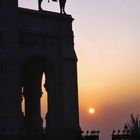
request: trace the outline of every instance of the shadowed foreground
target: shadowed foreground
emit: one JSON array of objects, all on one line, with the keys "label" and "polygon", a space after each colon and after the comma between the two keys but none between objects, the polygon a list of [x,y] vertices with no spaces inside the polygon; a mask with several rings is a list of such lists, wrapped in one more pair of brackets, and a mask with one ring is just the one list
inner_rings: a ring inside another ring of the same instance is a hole
[{"label": "shadowed foreground", "polygon": [[95,134],[94,132],[92,133],[88,133],[81,135],[80,133],[74,134],[66,134],[64,135],[63,133],[63,135],[59,133],[44,134],[40,135],[27,135],[29,136],[25,135],[27,136],[23,135],[22,136],[20,135],[0,135],[0,140],[99,140],[99,132],[98,134],[95,130]]}]

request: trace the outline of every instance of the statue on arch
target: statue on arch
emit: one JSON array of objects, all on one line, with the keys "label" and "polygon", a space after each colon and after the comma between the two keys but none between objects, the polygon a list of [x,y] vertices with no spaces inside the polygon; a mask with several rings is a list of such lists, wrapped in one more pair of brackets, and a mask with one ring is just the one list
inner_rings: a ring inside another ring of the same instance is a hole
[{"label": "statue on arch", "polygon": [[[65,9],[66,0],[59,0],[60,12],[62,14],[66,14]],[[43,0],[38,0],[38,6],[40,11],[42,11],[42,9],[41,4]],[[53,0],[51,1],[57,2],[57,0]],[[50,2],[50,0],[47,1]]]},{"label": "statue on arch", "polygon": [[38,0],[38,7],[39,11],[43,11],[42,10],[41,4],[43,0]]},{"label": "statue on arch", "polygon": [[59,0],[60,10],[61,15],[62,14],[66,14],[65,9],[66,0]]}]

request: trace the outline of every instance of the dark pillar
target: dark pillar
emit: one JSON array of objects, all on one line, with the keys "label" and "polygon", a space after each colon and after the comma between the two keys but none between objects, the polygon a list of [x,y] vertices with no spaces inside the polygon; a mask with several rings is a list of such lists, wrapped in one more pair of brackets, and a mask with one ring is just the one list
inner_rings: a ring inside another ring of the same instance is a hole
[{"label": "dark pillar", "polygon": [[24,88],[24,94],[23,92],[25,99],[25,123],[26,133],[30,135],[30,134],[35,135],[40,135],[43,131],[42,121],[40,107],[40,99],[42,94],[39,90],[39,92],[35,90],[34,89],[31,85],[29,88],[27,87]]}]

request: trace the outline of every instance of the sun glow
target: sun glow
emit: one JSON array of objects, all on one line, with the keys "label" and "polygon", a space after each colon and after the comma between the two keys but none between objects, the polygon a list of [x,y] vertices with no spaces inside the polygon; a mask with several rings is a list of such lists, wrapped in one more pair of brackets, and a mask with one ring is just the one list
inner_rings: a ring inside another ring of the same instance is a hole
[{"label": "sun glow", "polygon": [[95,113],[95,109],[93,108],[89,108],[89,113],[91,114]]}]

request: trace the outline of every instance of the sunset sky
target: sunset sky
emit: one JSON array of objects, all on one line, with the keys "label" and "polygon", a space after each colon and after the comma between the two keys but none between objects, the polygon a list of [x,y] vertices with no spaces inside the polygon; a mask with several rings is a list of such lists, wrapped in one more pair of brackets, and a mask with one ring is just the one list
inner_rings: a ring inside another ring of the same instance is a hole
[{"label": "sunset sky", "polygon": [[[140,113],[140,0],[67,0],[66,7],[66,12],[71,15],[75,19],[73,23],[73,27],[75,38],[74,37],[75,44],[75,48],[78,58],[78,82],[79,96],[80,118],[80,123],[82,130],[91,130],[93,129],[100,130],[101,140],[111,140],[111,136],[112,130],[117,129],[123,129],[124,123],[129,121],[129,117],[132,112],[135,116]],[[19,0],[19,6],[33,9],[37,9],[37,0]],[[58,3],[54,2],[47,3],[47,0],[44,0],[42,6],[46,11],[46,9],[51,11],[59,12],[59,7]],[[91,107],[95,108],[95,113],[91,114],[88,113],[88,109]]]}]

